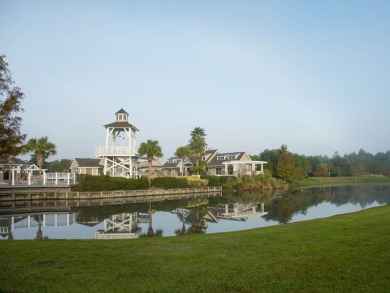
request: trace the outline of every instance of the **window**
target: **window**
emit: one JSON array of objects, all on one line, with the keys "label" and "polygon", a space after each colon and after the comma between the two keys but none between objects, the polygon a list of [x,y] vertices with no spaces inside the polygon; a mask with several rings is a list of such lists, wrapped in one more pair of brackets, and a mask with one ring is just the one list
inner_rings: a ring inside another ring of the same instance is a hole
[{"label": "window", "polygon": [[223,160],[226,158],[223,156],[217,156],[217,160]]},{"label": "window", "polygon": [[222,168],[216,168],[216,173],[217,175],[221,175],[222,173]]},{"label": "window", "polygon": [[202,158],[202,161],[206,161],[206,157],[204,155]]}]

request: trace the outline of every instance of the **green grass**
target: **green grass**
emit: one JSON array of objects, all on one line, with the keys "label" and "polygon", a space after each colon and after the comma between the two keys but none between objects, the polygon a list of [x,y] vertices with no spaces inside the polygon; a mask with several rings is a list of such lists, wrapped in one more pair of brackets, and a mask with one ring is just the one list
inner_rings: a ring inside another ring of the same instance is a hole
[{"label": "green grass", "polygon": [[23,292],[387,292],[390,287],[390,205],[350,214],[337,216],[329,218],[236,232],[161,238],[143,238],[135,240],[82,240],[0,241],[0,291]]},{"label": "green grass", "polygon": [[313,177],[305,178],[302,180],[293,182],[293,185],[298,186],[304,186],[325,185],[347,184],[364,183],[382,183],[386,182],[390,183],[390,177],[382,175],[366,175],[368,176],[350,177]]}]

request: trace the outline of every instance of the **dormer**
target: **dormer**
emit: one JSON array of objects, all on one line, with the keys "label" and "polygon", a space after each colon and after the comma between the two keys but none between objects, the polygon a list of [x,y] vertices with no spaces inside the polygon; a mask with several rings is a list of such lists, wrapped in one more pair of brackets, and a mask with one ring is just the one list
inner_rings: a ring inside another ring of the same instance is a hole
[{"label": "dormer", "polygon": [[121,109],[119,111],[115,113],[116,115],[116,122],[128,122],[128,117],[129,115],[125,110]]}]

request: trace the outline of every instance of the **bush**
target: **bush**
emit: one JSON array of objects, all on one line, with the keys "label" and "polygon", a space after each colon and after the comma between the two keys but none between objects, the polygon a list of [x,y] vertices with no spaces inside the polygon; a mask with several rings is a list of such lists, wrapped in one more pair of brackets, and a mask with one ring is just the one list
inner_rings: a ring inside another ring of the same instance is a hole
[{"label": "bush", "polygon": [[196,177],[184,177],[184,178],[187,182],[189,186],[194,187],[198,187],[207,186],[209,182],[207,179],[200,179]]},{"label": "bush", "polygon": [[228,182],[229,178],[237,178],[233,176],[223,176],[205,175],[201,175],[200,178],[208,180],[208,186],[222,186]]},{"label": "bush", "polygon": [[185,178],[171,177],[154,177],[156,178],[152,178],[152,186],[159,188],[167,189],[176,188],[186,188],[190,187],[190,186],[188,182]]},{"label": "bush", "polygon": [[111,177],[107,175],[95,176],[83,174],[77,175],[77,181],[78,183],[75,190],[78,191],[106,191],[123,190],[127,190],[148,189],[149,185],[147,178],[132,179],[131,177],[130,179],[119,177]]}]

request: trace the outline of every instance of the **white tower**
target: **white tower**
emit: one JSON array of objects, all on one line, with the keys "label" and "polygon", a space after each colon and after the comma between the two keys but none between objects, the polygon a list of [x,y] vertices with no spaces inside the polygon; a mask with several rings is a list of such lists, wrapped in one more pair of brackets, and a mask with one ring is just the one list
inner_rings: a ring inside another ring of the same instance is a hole
[{"label": "white tower", "polygon": [[121,108],[119,111],[115,113],[116,117],[116,121],[112,123],[105,125],[106,131],[106,142],[104,147],[100,146],[96,148],[96,156],[101,158],[101,164],[104,166],[103,173],[114,177],[123,177],[132,178],[138,176],[137,167],[137,161],[138,159],[136,143],[136,132],[139,131],[136,127],[128,123],[128,113]]}]

